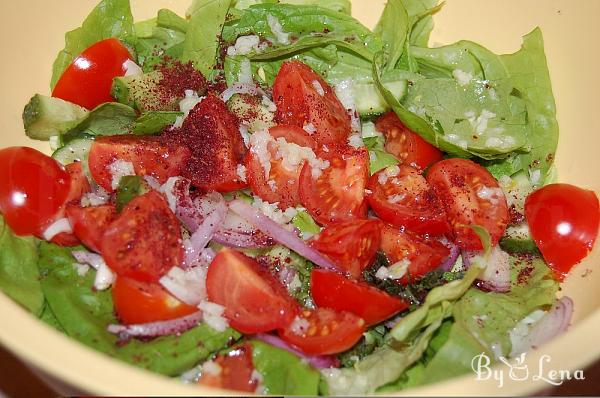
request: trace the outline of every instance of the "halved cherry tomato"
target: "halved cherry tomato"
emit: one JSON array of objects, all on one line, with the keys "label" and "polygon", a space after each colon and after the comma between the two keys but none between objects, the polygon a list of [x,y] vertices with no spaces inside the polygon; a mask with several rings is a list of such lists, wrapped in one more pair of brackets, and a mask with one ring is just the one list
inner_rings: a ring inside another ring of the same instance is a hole
[{"label": "halved cherry tomato", "polygon": [[22,147],[11,147],[0,150],[0,209],[6,222],[16,235],[41,235],[48,225],[55,221],[57,215],[67,200],[71,184],[71,180],[69,175],[57,161],[32,148]]},{"label": "halved cherry tomato", "polygon": [[330,224],[308,243],[314,248],[329,258],[342,269],[348,272],[349,275],[357,279],[361,277],[362,271],[372,263],[379,248],[381,240],[381,223],[377,220],[355,220]]},{"label": "halved cherry tomato", "polygon": [[53,91],[52,96],[74,103],[86,108],[91,109],[103,103],[114,101],[110,94],[112,83],[115,77],[124,76],[127,71],[125,63],[132,58],[126,47],[117,39],[109,38],[98,42],[88,48],[72,62],[59,79]]},{"label": "halved cherry tomato", "polygon": [[225,307],[225,315],[229,320],[232,327],[245,334],[264,332],[284,327],[291,323],[298,311],[298,306],[283,287],[268,271],[263,269],[255,260],[241,253],[231,249],[223,249],[217,255],[210,265],[207,275],[206,283],[207,293],[209,300]]},{"label": "halved cherry tomato", "polygon": [[442,235],[451,231],[447,220],[446,213],[439,199],[424,177],[413,167],[400,165],[402,166],[394,166],[381,170],[370,177],[368,185],[370,192],[367,196],[369,204],[375,213],[384,221],[417,233],[436,235]]},{"label": "halved cherry tomato", "polygon": [[345,311],[350,312],[364,319],[367,325],[371,325],[379,323],[404,310],[409,307],[409,304],[382,291],[365,283],[350,280],[341,275],[334,272],[321,269],[314,269],[311,274],[311,293],[315,304],[319,307],[324,307],[333,309],[337,311]]},{"label": "halved cherry tomato", "polygon": [[190,158],[190,150],[184,146],[175,144],[165,144],[156,137],[142,137],[128,135],[98,137],[92,144],[89,155],[89,166],[92,177],[101,187],[110,192],[114,191],[112,184],[113,177],[109,167],[117,160],[132,163],[136,174],[142,176],[151,176],[157,179],[160,183],[164,183],[169,177],[181,175]]},{"label": "halved cherry tomato", "polygon": [[183,259],[182,237],[180,223],[171,210],[162,195],[155,191],[151,191],[135,198],[125,206],[119,215],[110,225],[102,237],[101,252],[108,266],[120,276],[127,277],[146,282],[156,282],[174,266],[180,265]]},{"label": "halved cherry tomato", "polygon": [[193,109],[185,120],[181,129],[166,131],[161,138],[169,143],[185,145],[191,150],[191,157],[183,169],[181,175],[191,180],[194,186],[208,191],[213,190],[221,192],[228,192],[237,190],[247,187],[240,177],[237,172],[238,165],[242,163],[246,150],[239,129],[239,122],[219,97],[211,93]]},{"label": "halved cherry tomato", "polygon": [[406,127],[394,112],[389,112],[377,119],[375,125],[377,130],[383,132],[385,139],[385,149],[404,164],[410,166],[423,170],[432,164],[443,159],[443,153],[437,148],[426,141],[417,134]]},{"label": "halved cherry tomato", "polygon": [[66,214],[73,229],[74,235],[88,248],[96,252],[100,253],[101,244],[104,233],[117,215],[116,209],[115,205],[111,204],[89,207],[82,207],[77,204],[72,204],[67,206],[66,210]]},{"label": "halved cherry tomato", "polygon": [[466,159],[452,158],[435,163],[430,169],[427,176],[427,180],[437,194],[444,206],[457,244],[462,248],[468,250],[482,250],[482,244],[477,234],[471,229],[470,225],[478,225],[485,228],[489,233],[494,246],[503,235],[509,222],[509,213],[506,199],[496,180],[486,169],[474,162]]},{"label": "halved cherry tomato", "polygon": [[442,262],[449,256],[450,252],[448,248],[438,241],[431,239],[426,239],[408,232],[402,232],[397,228],[387,225],[382,228],[381,248],[386,255],[391,264],[401,261],[405,259],[410,261],[406,276],[400,279],[401,283],[406,284],[410,283],[424,276],[428,273],[438,268]]},{"label": "halved cherry tomato", "polygon": [[141,282],[136,280],[124,277],[117,277],[112,287],[112,295],[116,313],[120,321],[125,325],[134,324],[139,324],[176,319],[193,313],[199,311],[196,307],[188,305],[180,301],[171,295],[158,284]]},{"label": "halved cherry tomato", "polygon": [[[261,199],[270,203],[278,203],[281,209],[286,209],[290,207],[294,207],[300,204],[299,189],[299,179],[303,164],[303,162],[296,167],[284,166],[283,158],[277,159],[278,145],[274,144],[267,148],[271,156],[269,178],[265,178],[265,171],[258,157],[251,147],[248,151],[244,162],[247,169],[247,175],[248,183],[253,193],[260,197]],[[307,148],[314,149],[316,144],[309,134],[302,129],[296,126],[286,126],[281,125],[270,128],[269,132],[273,138],[278,139],[283,138],[288,144],[295,144]]]},{"label": "halved cherry tomato", "polygon": [[276,119],[281,124],[295,125],[301,128],[311,123],[315,128],[317,132],[312,136],[319,145],[332,145],[346,143],[351,130],[350,119],[347,112],[329,85],[316,73],[308,66],[298,61],[286,61],[282,66],[273,84],[273,97],[277,106]]},{"label": "halved cherry tomato", "polygon": [[333,151],[328,154],[320,154],[330,163],[330,167],[325,168],[316,179],[310,164],[305,164],[300,175],[300,198],[302,204],[316,221],[325,225],[332,223],[367,218],[367,203],[365,199],[365,188],[367,183],[369,170],[369,154],[365,148],[356,149],[348,148],[339,153]]},{"label": "halved cherry tomato", "polygon": [[252,359],[252,346],[249,344],[244,344],[233,349],[225,354],[219,354],[213,361],[220,369],[215,374],[204,371],[198,381],[199,384],[217,388],[234,390],[246,392],[254,392],[258,385],[258,381],[252,377],[254,367]]},{"label": "halved cherry tomato", "polygon": [[544,258],[558,279],[562,280],[572,267],[586,257],[592,249],[597,236],[600,220],[599,202],[595,192],[567,184],[551,184],[531,193],[527,198],[525,204],[525,215],[532,235]]},{"label": "halved cherry tomato", "polygon": [[328,308],[318,308],[314,310],[303,310],[298,316],[299,320],[306,323],[305,327],[299,327],[296,321],[284,329],[279,330],[279,334],[282,339],[300,350],[306,354],[313,355],[323,355],[336,354],[348,350],[359,341],[366,329],[364,320],[350,312],[337,312]]}]

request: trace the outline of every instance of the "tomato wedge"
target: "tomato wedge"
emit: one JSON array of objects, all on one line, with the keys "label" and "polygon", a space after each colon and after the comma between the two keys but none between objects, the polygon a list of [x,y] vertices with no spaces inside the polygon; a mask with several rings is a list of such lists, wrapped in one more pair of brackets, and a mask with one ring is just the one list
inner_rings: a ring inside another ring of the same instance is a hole
[{"label": "tomato wedge", "polygon": [[112,295],[116,313],[119,320],[125,325],[136,324],[141,324],[153,322],[170,320],[180,318],[198,311],[196,307],[188,305],[180,301],[171,295],[158,284],[141,282],[130,278],[122,277],[117,277],[112,287]]},{"label": "tomato wedge", "polygon": [[408,230],[423,234],[442,235],[450,232],[450,227],[448,223],[446,213],[439,199],[424,177],[414,168],[407,166],[391,166],[376,173],[369,178],[368,188],[370,192],[367,197],[369,204],[375,213],[383,220],[399,227],[403,227]]},{"label": "tomato wedge", "polygon": [[86,108],[91,109],[103,103],[114,101],[110,94],[112,83],[115,77],[124,76],[127,71],[125,63],[133,58],[126,47],[117,39],[109,38],[98,42],[88,48],[79,55],[63,73],[53,91],[52,96],[74,103]]},{"label": "tomato wedge", "polygon": [[179,221],[171,211],[165,199],[157,191],[151,191],[143,195],[136,197],[125,206],[119,215],[110,225],[103,235],[101,245],[101,252],[108,266],[119,275],[145,282],[156,282],[174,266],[180,265],[183,259],[183,254],[181,229]]},{"label": "tomato wedge", "polygon": [[354,278],[358,279],[362,276],[362,271],[370,265],[373,261],[379,248],[381,240],[381,223],[377,220],[357,220],[330,224],[324,230],[309,242],[311,246],[329,258],[342,269],[348,272],[348,274]]},{"label": "tomato wedge", "polygon": [[432,239],[426,239],[408,232],[403,232],[392,226],[387,225],[382,228],[381,243],[381,248],[386,255],[391,264],[404,260],[408,260],[410,264],[407,269],[406,276],[399,280],[402,284],[407,284],[417,280],[439,267],[442,262],[450,255],[450,250],[440,242]]},{"label": "tomato wedge", "polygon": [[285,327],[290,324],[298,312],[298,305],[288,294],[284,288],[268,271],[263,269],[255,260],[231,249],[222,249],[212,262],[207,273],[206,285],[209,301],[225,306],[225,315],[229,320],[232,327],[245,334],[265,332]]},{"label": "tomato wedge", "polygon": [[[253,193],[269,203],[278,203],[281,210],[300,205],[299,188],[299,179],[304,160],[296,164],[296,159],[292,159],[283,148],[290,148],[294,151],[303,151],[307,148],[313,150],[317,145],[307,132],[296,126],[287,126],[279,125],[270,129],[269,133],[275,140],[284,139],[287,143],[280,149],[280,143],[272,143],[267,149],[270,155],[270,166],[269,177],[265,179],[265,170],[257,153],[263,149],[252,145],[246,156],[245,161],[248,183]],[[287,160],[277,157],[278,149]],[[291,148],[289,144],[296,144]]]},{"label": "tomato wedge", "polygon": [[599,202],[595,192],[567,184],[550,184],[530,194],[527,198],[525,204],[525,215],[532,235],[544,258],[558,279],[562,280],[572,267],[586,257],[592,249],[597,236],[600,220]]},{"label": "tomato wedge", "polygon": [[100,253],[101,244],[104,233],[112,222],[117,217],[116,207],[112,204],[90,207],[82,207],[77,204],[72,204],[67,206],[66,211],[66,215],[73,229],[74,235],[88,248],[96,252]]},{"label": "tomato wedge", "polygon": [[273,97],[277,106],[276,119],[279,124],[295,125],[301,128],[312,123],[317,132],[312,136],[319,145],[333,145],[346,143],[351,130],[350,119],[346,110],[328,84],[308,66],[298,61],[288,61],[283,63],[273,85]]},{"label": "tomato wedge", "polygon": [[350,280],[341,275],[334,272],[321,269],[314,269],[311,274],[311,293],[315,304],[319,307],[323,307],[330,308],[337,311],[345,311],[350,312],[364,319],[367,325],[371,325],[379,323],[404,310],[409,307],[409,304],[382,291],[365,283],[358,282]]},{"label": "tomato wedge", "polygon": [[509,213],[506,199],[496,180],[485,168],[470,160],[455,158],[441,161],[432,166],[427,175],[427,180],[437,194],[444,206],[457,244],[465,250],[479,250],[483,248],[480,239],[470,226],[474,224],[484,227],[489,233],[494,246],[503,235],[509,222]]},{"label": "tomato wedge", "polygon": [[209,191],[229,192],[245,188],[246,184],[237,172],[238,165],[242,163],[246,150],[239,129],[239,121],[229,110],[224,102],[212,92],[194,108],[185,120],[181,129],[166,131],[161,138],[165,141],[175,145],[180,144],[184,145],[191,150],[191,157],[182,170],[182,176],[191,180],[193,186]]},{"label": "tomato wedge", "polygon": [[300,175],[300,195],[301,203],[315,220],[324,226],[330,223],[360,219],[365,219],[367,215],[367,203],[365,197],[365,188],[367,183],[369,170],[369,154],[365,148],[347,148],[339,152],[332,152],[322,155],[331,165],[324,170],[316,178],[310,165],[305,164]]},{"label": "tomato wedge", "polygon": [[306,354],[311,355],[323,355],[336,354],[348,350],[358,342],[361,338],[366,329],[364,320],[350,312],[337,312],[331,309],[325,308],[318,308],[314,310],[303,310],[295,321],[286,328],[279,330],[279,334],[282,339]]},{"label": "tomato wedge", "polygon": [[170,177],[181,175],[190,157],[190,151],[186,147],[176,144],[165,144],[156,137],[142,137],[129,135],[97,137],[92,145],[89,154],[89,166],[92,177],[100,186],[109,192],[114,191],[113,184],[113,175],[111,171],[111,166],[115,161],[132,162],[135,175],[155,177],[162,184]]},{"label": "tomato wedge", "polygon": [[213,361],[215,369],[214,373],[205,369],[198,381],[199,384],[212,387],[224,389],[228,389],[246,392],[254,392],[258,385],[258,381],[252,377],[254,367],[252,359],[252,346],[249,344],[244,344],[233,349],[225,354],[219,354]]},{"label": "tomato wedge", "polygon": [[443,153],[437,148],[426,141],[417,134],[405,126],[394,112],[389,112],[377,119],[375,123],[376,129],[382,132],[385,137],[385,147],[386,151],[392,154],[404,165],[412,166],[420,170],[424,170],[432,164],[443,159]]}]

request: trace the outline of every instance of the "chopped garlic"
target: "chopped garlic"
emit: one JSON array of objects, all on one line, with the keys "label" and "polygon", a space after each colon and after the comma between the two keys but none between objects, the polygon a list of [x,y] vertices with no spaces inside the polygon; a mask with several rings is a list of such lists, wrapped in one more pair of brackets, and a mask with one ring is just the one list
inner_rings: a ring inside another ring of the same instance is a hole
[{"label": "chopped garlic", "polygon": [[205,374],[213,376],[219,376],[223,370],[221,366],[217,363],[211,360],[205,362],[202,366],[202,372]]},{"label": "chopped garlic", "polygon": [[297,316],[296,316],[290,326],[290,330],[295,334],[298,335],[302,335],[307,332],[310,326],[310,324],[307,319]]},{"label": "chopped garlic", "polygon": [[118,159],[109,165],[109,172],[112,176],[111,185],[112,189],[117,189],[118,186],[122,177],[135,175],[135,171],[134,168],[133,163],[125,161]]},{"label": "chopped garlic", "polygon": [[106,264],[103,260],[102,262],[98,267],[95,278],[94,283],[94,288],[99,291],[107,290],[114,282],[116,278],[114,273],[112,271]]},{"label": "chopped garlic", "polygon": [[248,84],[252,84],[253,82],[251,64],[249,59],[245,58],[241,61],[240,68],[238,75],[238,81],[239,83]]},{"label": "chopped garlic", "polygon": [[238,37],[234,45],[227,48],[227,56],[243,55],[247,55],[253,50],[259,53],[259,48],[260,40],[259,36],[255,35],[247,35]]},{"label": "chopped garlic", "polygon": [[360,148],[365,146],[362,138],[360,134],[352,134],[349,136],[348,143],[349,145],[355,148]]},{"label": "chopped garlic", "polygon": [[488,121],[496,117],[496,114],[485,109],[483,109],[478,117],[472,116],[467,118],[473,128],[476,134],[479,135],[483,134],[488,128]]},{"label": "chopped garlic", "polygon": [[239,164],[236,171],[237,175],[242,183],[247,181],[246,172],[247,171],[245,166],[241,164]]},{"label": "chopped garlic", "polygon": [[179,103],[179,107],[180,111],[185,114],[182,116],[178,116],[173,126],[177,128],[181,128],[184,121],[192,110],[201,102],[206,98],[204,97],[200,97],[195,90],[187,89],[189,90],[185,90],[185,96]]},{"label": "chopped garlic", "polygon": [[400,279],[405,276],[411,263],[407,258],[402,260],[395,263],[388,268],[384,267],[379,268],[375,275],[379,279],[390,279],[395,280]]},{"label": "chopped garlic", "polygon": [[482,186],[477,192],[477,196],[482,199],[486,200],[495,205],[499,204],[505,196],[504,191],[500,188],[492,187],[488,187]]},{"label": "chopped garlic", "polygon": [[471,73],[460,70],[462,69],[457,69],[452,72],[453,77],[454,77],[457,81],[460,86],[464,86],[470,83],[473,78],[473,76]]},{"label": "chopped garlic", "polygon": [[76,263],[73,264],[73,265],[79,277],[84,277],[90,269],[90,266],[86,264]]},{"label": "chopped garlic", "polygon": [[277,108],[275,103],[265,95],[263,95],[262,98],[261,104],[268,110],[266,111],[273,113],[277,111]]},{"label": "chopped garlic", "polygon": [[317,130],[313,123],[309,123],[303,126],[304,131],[305,131],[310,135],[314,134],[318,131]]},{"label": "chopped garlic", "polygon": [[213,329],[217,331],[222,332],[226,330],[229,325],[228,320],[222,316],[225,310],[224,306],[204,300],[197,306],[203,313],[203,319],[205,323]]},{"label": "chopped garlic", "polygon": [[320,96],[324,96],[325,94],[325,92],[322,86],[319,81],[315,80],[313,80],[312,83],[312,85]]},{"label": "chopped garlic", "polygon": [[388,197],[387,201],[391,204],[395,204],[400,202],[405,199],[406,195],[407,194],[397,194],[389,197]]},{"label": "chopped garlic", "polygon": [[276,40],[281,44],[286,45],[290,44],[290,33],[286,33],[283,28],[279,19],[269,13],[267,16],[267,22],[272,32],[275,36]]}]

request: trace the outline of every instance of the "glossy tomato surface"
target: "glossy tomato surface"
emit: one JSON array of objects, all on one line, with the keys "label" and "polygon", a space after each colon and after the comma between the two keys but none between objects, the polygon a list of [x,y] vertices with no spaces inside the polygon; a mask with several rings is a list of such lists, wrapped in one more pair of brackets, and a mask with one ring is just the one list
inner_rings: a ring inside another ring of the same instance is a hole
[{"label": "glossy tomato surface", "polygon": [[569,184],[550,184],[530,194],[527,198],[525,204],[525,215],[532,235],[544,258],[559,279],[563,279],[573,266],[587,256],[592,249],[598,233],[600,218],[599,202],[595,192],[579,188]]},{"label": "glossy tomato surface", "polygon": [[354,346],[361,338],[365,330],[365,321],[359,317],[349,312],[337,312],[328,308],[318,308],[314,310],[303,310],[298,316],[297,320],[286,328],[279,331],[280,337],[285,341],[294,346],[306,354],[311,355],[321,355],[336,354],[347,350]]},{"label": "glossy tomato surface", "polygon": [[427,175],[427,180],[432,187],[444,206],[453,231],[454,239],[459,246],[466,250],[482,250],[482,244],[478,236],[469,226],[478,225],[486,229],[490,235],[493,245],[497,244],[499,239],[503,236],[509,221],[509,213],[506,199],[496,180],[485,168],[470,160],[455,158],[436,162],[430,169]]},{"label": "glossy tomato surface", "polygon": [[78,204],[69,204],[66,209],[66,215],[72,227],[74,235],[87,247],[95,252],[99,253],[101,248],[102,238],[105,232],[113,221],[117,216],[116,208],[114,204],[109,204],[97,206],[82,207]]},{"label": "glossy tomato surface", "polygon": [[125,325],[146,323],[176,319],[193,313],[199,311],[196,307],[188,305],[180,301],[171,295],[158,284],[141,282],[136,280],[124,277],[117,277],[112,287],[112,295],[116,313],[120,321]]},{"label": "glossy tomato surface", "polygon": [[110,38],[98,42],[88,48],[72,62],[72,63],[63,73],[52,92],[52,96],[77,104],[90,110],[103,103],[115,101],[110,94],[113,78],[123,76],[127,71],[125,65],[126,61],[131,60],[132,56],[124,45],[118,39]]},{"label": "glossy tomato surface", "polygon": [[254,368],[252,357],[252,346],[249,344],[243,344],[224,354],[219,354],[213,361],[218,371],[212,372],[204,370],[198,382],[199,384],[212,387],[235,390],[245,392],[254,392],[258,385],[258,381],[252,377]]},{"label": "glossy tomato surface", "polygon": [[317,130],[313,137],[318,145],[332,145],[345,144],[351,131],[350,119],[347,112],[329,85],[316,73],[308,66],[298,61],[288,61],[283,63],[273,85],[273,99],[277,106],[276,121],[282,124],[295,125],[301,128],[311,124]]},{"label": "glossy tomato surface", "polygon": [[217,255],[210,265],[207,275],[206,286],[209,301],[225,306],[225,315],[234,329],[247,334],[265,332],[285,327],[290,324],[298,312],[298,304],[288,295],[287,291],[268,271],[264,269],[253,259],[237,251],[230,249],[223,249]]},{"label": "glossy tomato surface", "polygon": [[69,195],[71,184],[70,176],[58,162],[34,149],[25,147],[11,147],[0,150],[0,210],[6,222],[17,235],[41,235],[48,225],[55,221],[57,215],[63,207]]},{"label": "glossy tomato surface", "polygon": [[365,283],[353,281],[337,273],[321,269],[314,269],[311,274],[311,293],[315,304],[319,307],[323,307],[330,308],[337,311],[345,311],[350,312],[364,319],[367,325],[371,325],[379,323],[408,308],[409,304],[382,291]]}]

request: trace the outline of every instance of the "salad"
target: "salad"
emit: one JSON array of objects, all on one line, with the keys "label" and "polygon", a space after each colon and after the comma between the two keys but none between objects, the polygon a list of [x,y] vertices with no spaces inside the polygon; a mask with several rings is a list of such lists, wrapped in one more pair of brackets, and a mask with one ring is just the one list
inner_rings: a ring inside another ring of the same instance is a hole
[{"label": "salad", "polygon": [[541,30],[526,34],[519,52],[500,56],[469,40],[440,47],[428,47],[434,14],[443,6],[435,0],[389,0],[373,31],[352,17],[348,0],[194,0],[184,17],[164,8],[151,20],[134,22],[128,0],[102,0],[80,27],[69,32],[52,68],[51,95],[35,94],[22,112],[25,131],[30,138],[49,141],[52,157],[25,146],[0,149],[0,289],[41,320],[82,343],[115,358],[186,383],[275,395],[344,395],[396,391],[469,373],[473,357],[485,352],[493,361],[522,355],[567,330],[574,305],[568,297],[557,298],[560,282],[592,249],[598,230],[600,214],[596,193],[567,184],[557,184],[553,162],[559,135]]}]

